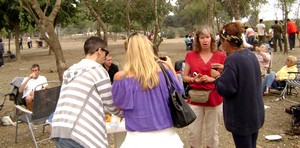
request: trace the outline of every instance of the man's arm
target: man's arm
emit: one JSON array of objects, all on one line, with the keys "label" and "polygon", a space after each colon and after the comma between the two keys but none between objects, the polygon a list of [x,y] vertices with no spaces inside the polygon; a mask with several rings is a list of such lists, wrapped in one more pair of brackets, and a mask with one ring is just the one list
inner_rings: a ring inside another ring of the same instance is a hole
[{"label": "man's arm", "polygon": [[24,81],[24,79],[20,87],[19,88],[19,92],[23,92],[25,88],[27,85],[28,81],[37,76],[33,73],[31,73],[28,78]]},{"label": "man's arm", "polygon": [[20,86],[18,91],[21,93],[22,93],[27,85],[27,84],[29,81],[30,80],[33,78],[29,77],[24,81],[23,81],[21,86]]}]

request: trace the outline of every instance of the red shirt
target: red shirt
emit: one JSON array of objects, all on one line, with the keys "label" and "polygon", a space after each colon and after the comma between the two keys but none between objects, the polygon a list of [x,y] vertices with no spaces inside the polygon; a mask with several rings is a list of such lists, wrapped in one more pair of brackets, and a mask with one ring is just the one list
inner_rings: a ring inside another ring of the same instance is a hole
[{"label": "red shirt", "polygon": [[[225,54],[219,51],[215,51],[213,54],[213,55],[210,60],[206,63],[201,58],[199,53],[195,51],[192,51],[186,54],[185,60],[190,66],[190,70],[189,74],[192,78],[193,76],[191,75],[195,72],[197,72],[199,74],[210,76],[211,76],[210,72],[212,63],[219,63],[224,65],[225,60],[226,58]],[[212,83],[189,83],[189,84],[193,89],[202,90],[212,90],[210,94],[209,95],[209,101],[206,103],[198,103],[190,102],[189,98],[188,101],[190,104],[202,106],[211,106],[213,107],[218,105],[222,103],[223,101],[222,97],[216,91],[214,82],[210,82]]]},{"label": "red shirt", "polygon": [[291,21],[290,20],[287,24],[287,33],[289,34],[294,33],[298,33],[298,29],[296,25],[295,26],[295,22]]}]

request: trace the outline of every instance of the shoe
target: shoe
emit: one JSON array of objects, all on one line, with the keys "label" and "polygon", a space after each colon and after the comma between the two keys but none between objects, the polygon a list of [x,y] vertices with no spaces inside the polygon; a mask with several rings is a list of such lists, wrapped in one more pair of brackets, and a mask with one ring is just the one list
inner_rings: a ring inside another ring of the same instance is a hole
[{"label": "shoe", "polygon": [[286,108],[284,109],[286,113],[291,114],[292,114],[292,111],[290,109]]},{"label": "shoe", "polygon": [[263,96],[269,95],[269,92],[265,92],[264,91]]}]

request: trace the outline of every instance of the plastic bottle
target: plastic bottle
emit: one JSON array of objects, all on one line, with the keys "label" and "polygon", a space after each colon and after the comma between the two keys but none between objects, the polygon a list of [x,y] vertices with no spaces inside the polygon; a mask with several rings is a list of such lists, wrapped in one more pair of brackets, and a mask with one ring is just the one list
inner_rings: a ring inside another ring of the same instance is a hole
[{"label": "plastic bottle", "polygon": [[112,130],[115,130],[119,128],[119,126],[118,117],[113,115],[111,116],[110,125]]}]

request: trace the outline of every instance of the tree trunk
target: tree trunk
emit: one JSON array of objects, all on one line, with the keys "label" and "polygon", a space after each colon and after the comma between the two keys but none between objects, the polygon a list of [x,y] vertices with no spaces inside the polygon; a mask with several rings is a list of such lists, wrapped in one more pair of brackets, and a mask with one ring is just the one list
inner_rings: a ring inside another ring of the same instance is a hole
[{"label": "tree trunk", "polygon": [[11,45],[11,35],[12,37],[11,32],[10,30],[8,40],[8,51],[10,51]]},{"label": "tree trunk", "polygon": [[211,26],[213,33],[214,35],[215,33],[215,28],[214,17],[214,13],[212,12],[216,12],[214,10],[215,4],[215,0],[210,0],[210,1],[207,6],[208,7],[207,9],[208,11],[207,16],[208,20],[207,21],[209,26]]},{"label": "tree trunk", "polygon": [[283,33],[282,33],[284,41],[284,53],[287,54],[288,52],[288,45],[287,45],[288,43],[286,35],[287,22],[286,20],[288,17],[287,2],[284,0],[282,0],[283,17],[284,22]]},{"label": "tree trunk", "polygon": [[235,11],[234,16],[235,20],[240,20],[240,0],[235,0],[234,3],[235,10],[234,13]]},{"label": "tree trunk", "polygon": [[159,26],[158,21],[158,14],[157,10],[158,12],[158,8],[157,4],[158,6],[157,2],[158,4],[157,0],[154,0],[154,5],[155,19],[154,34],[153,46],[154,44],[153,48],[155,56],[156,55],[158,55],[159,49],[157,42],[158,32],[158,24]]},{"label": "tree trunk", "polygon": [[239,4],[240,3],[239,0],[230,0],[231,11],[232,11],[233,16],[232,17],[236,20],[240,20],[240,17]]},{"label": "tree trunk", "polygon": [[[20,3],[23,8],[32,16],[35,21],[36,25],[48,44],[50,49],[52,49],[55,55],[58,75],[60,81],[62,81],[63,72],[67,69],[67,66],[63,55],[62,48],[57,35],[56,34],[54,30],[54,27],[55,19],[61,7],[61,0],[56,0],[55,4],[49,16],[46,16],[44,12],[42,10],[37,0],[33,0],[29,1],[21,0]],[[47,37],[45,33],[49,34],[48,35]]]},{"label": "tree trunk", "polygon": [[19,38],[20,30],[19,23],[17,24],[15,24],[13,29],[15,33],[15,46],[16,52],[15,50],[16,54],[16,58],[17,62],[21,63],[19,62],[21,62],[21,58],[19,44]]},{"label": "tree trunk", "polygon": [[57,35],[56,34],[54,30],[53,24],[52,24],[48,22],[45,24],[45,28],[49,36],[49,38],[46,38],[46,40],[49,46],[49,50],[50,49],[54,52],[56,59],[57,71],[59,76],[59,80],[61,81],[63,80],[62,77],[64,72],[67,68],[67,65],[65,60],[63,54],[62,48]]},{"label": "tree trunk", "polygon": [[126,13],[127,27],[127,34],[128,38],[131,32],[131,26],[130,11],[130,2],[132,1],[128,0],[127,0],[126,7]]},{"label": "tree trunk", "polygon": [[86,6],[97,21],[98,23],[102,29],[104,33],[104,39],[107,43],[108,40],[107,35],[107,29],[104,23],[101,19],[99,15],[97,13],[93,8],[91,4],[90,4],[88,0],[83,0]]}]

